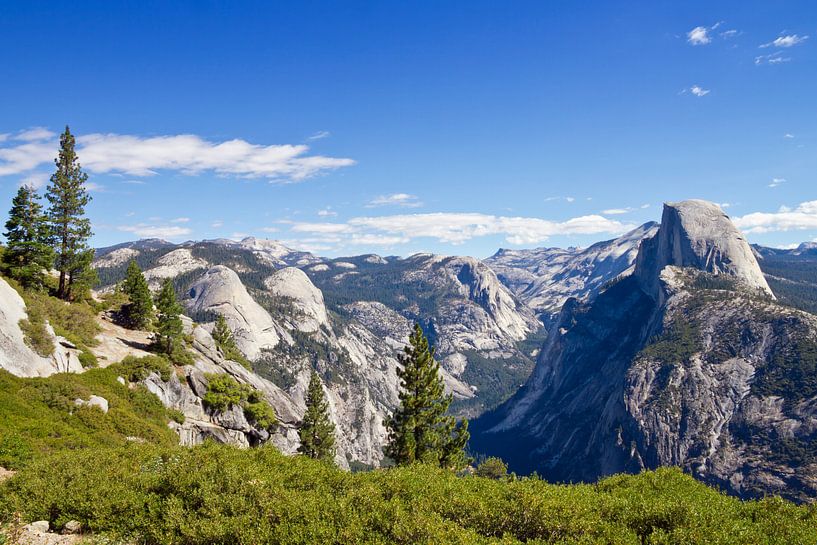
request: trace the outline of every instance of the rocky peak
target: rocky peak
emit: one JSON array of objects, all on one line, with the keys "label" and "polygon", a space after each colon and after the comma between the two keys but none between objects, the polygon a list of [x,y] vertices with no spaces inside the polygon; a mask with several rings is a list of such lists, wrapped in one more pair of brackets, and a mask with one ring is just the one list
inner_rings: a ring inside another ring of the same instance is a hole
[{"label": "rocky peak", "polygon": [[658,294],[661,271],[667,266],[690,267],[718,275],[723,274],[737,278],[747,287],[759,289],[774,297],[763,275],[751,248],[743,236],[720,207],[713,203],[701,200],[688,200],[675,203],[665,203],[660,227],[656,235],[642,243],[636,260],[635,275],[650,294]]}]

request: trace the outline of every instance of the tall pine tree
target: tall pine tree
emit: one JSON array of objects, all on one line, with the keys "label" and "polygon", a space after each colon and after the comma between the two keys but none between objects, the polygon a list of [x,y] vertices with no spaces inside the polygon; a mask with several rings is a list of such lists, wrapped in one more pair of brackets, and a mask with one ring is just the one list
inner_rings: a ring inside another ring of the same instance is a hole
[{"label": "tall pine tree", "polygon": [[3,255],[3,263],[9,275],[27,288],[40,289],[44,286],[46,273],[53,263],[53,252],[50,246],[50,234],[45,216],[37,194],[33,188],[22,185],[13,199],[8,221],[5,225],[6,231],[4,235],[7,241],[7,247]]},{"label": "tall pine tree", "polygon": [[159,350],[172,358],[176,352],[183,348],[183,324],[181,318],[182,307],[177,300],[175,291],[171,279],[166,279],[155,301],[157,311],[156,328],[156,337],[155,342]]},{"label": "tall pine tree", "polygon": [[400,361],[404,368],[397,371],[400,380],[400,405],[385,423],[388,429],[388,440],[384,453],[400,465],[416,462],[435,463],[445,468],[460,469],[471,462],[464,452],[469,437],[468,421],[464,420],[458,427],[455,418],[446,415],[453,397],[444,394],[444,383],[439,371],[439,365],[434,358],[434,350],[429,344],[419,324],[416,323]]},{"label": "tall pine tree", "polygon": [[140,268],[135,260],[131,260],[128,266],[125,279],[122,285],[122,291],[129,297],[129,303],[123,306],[122,313],[125,322],[127,326],[136,329],[144,329],[150,324],[153,318],[153,301],[148,284]]},{"label": "tall pine tree", "polygon": [[317,373],[313,370],[311,375],[306,397],[306,409],[303,419],[298,426],[300,441],[301,443],[297,451],[314,459],[333,460],[335,455],[335,427],[329,416],[329,406],[324,394],[320,379]]},{"label": "tall pine tree", "polygon": [[72,290],[76,293],[94,282],[90,265],[93,258],[93,249],[89,248],[88,241],[92,233],[89,219],[84,216],[86,206],[91,199],[86,190],[87,174],[82,171],[75,150],[75,139],[67,126],[60,138],[60,152],[55,162],[57,171],[51,176],[46,196],[50,204],[48,215],[56,254],[55,267],[59,273],[58,297],[67,300],[72,299]]}]

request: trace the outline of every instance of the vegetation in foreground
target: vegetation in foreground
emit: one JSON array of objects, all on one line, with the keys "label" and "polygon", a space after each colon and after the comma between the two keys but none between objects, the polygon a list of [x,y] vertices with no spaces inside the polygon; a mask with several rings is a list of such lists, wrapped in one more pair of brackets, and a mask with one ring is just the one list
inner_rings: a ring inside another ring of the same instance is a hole
[{"label": "vegetation in foreground", "polygon": [[515,480],[462,476],[426,464],[351,474],[305,456],[288,457],[269,447],[244,450],[212,444],[191,448],[131,444],[124,447],[67,452],[35,462],[0,487],[0,510],[5,521],[20,512],[28,520],[48,519],[57,529],[70,520],[79,520],[88,531],[150,544],[281,543],[289,544],[374,543],[481,543],[740,544],[817,543],[817,507],[798,507],[777,498],[745,503],[708,488],[676,469],[663,469],[634,476],[614,476],[593,485],[552,485],[533,477]]}]

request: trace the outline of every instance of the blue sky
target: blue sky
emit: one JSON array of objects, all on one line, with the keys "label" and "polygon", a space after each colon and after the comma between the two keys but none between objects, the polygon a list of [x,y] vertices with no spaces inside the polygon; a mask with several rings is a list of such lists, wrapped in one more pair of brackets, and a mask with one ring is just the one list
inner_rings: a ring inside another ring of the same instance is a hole
[{"label": "blue sky", "polygon": [[659,2],[469,2],[82,2],[0,2],[0,201],[8,204],[19,183],[43,184],[51,170],[56,134],[67,122],[78,136],[80,158],[90,175],[94,199],[89,209],[98,246],[154,235],[174,241],[250,235],[273,238],[326,255],[407,254],[419,251],[487,256],[500,247],[587,245],[659,216],[663,201],[702,197],[722,204],[754,243],[786,245],[817,238],[817,7],[812,1]]}]

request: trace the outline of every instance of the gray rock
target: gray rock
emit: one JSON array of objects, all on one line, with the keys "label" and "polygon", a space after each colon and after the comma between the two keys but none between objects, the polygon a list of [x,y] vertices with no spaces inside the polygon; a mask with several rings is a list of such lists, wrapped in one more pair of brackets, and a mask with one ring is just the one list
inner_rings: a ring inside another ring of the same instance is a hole
[{"label": "gray rock", "polygon": [[75,534],[79,534],[82,529],[81,523],[75,520],[71,520],[66,523],[63,528],[62,533],[66,535]]}]

